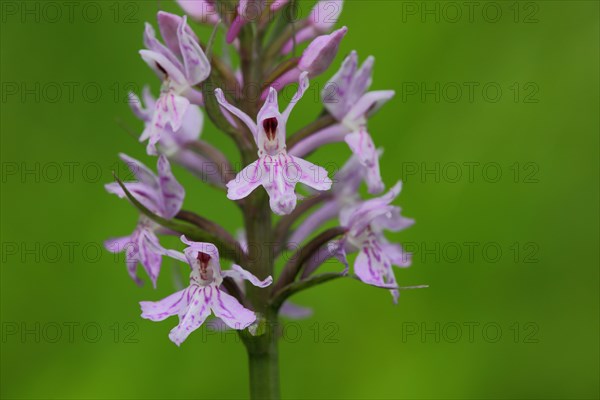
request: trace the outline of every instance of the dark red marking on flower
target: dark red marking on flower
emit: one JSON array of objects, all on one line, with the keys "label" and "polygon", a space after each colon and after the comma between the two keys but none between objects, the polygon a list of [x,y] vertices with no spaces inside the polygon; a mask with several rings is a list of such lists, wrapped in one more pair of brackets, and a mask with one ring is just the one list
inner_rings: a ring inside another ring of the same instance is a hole
[{"label": "dark red marking on flower", "polygon": [[206,280],[208,280],[208,264],[211,258],[209,254],[201,252],[198,252],[197,259],[199,261],[200,265],[200,273],[201,279]]},{"label": "dark red marking on flower", "polygon": [[158,69],[163,73],[164,73],[165,76],[168,77],[168,73],[167,72],[159,63],[155,63]]},{"label": "dark red marking on flower", "polygon": [[277,118],[273,117],[269,118],[266,118],[263,122],[263,127],[267,136],[267,137],[270,141],[274,140],[276,135],[278,124]]}]

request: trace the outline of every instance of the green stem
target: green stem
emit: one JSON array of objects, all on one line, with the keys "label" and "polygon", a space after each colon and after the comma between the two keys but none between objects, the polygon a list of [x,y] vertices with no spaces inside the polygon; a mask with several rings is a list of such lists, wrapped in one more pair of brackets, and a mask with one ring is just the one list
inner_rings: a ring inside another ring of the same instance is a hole
[{"label": "green stem", "polygon": [[[252,285],[246,285],[247,297],[251,301],[255,311],[265,319],[266,332],[259,332],[257,336],[246,336],[244,343],[247,349],[249,362],[250,399],[279,399],[279,372],[277,338],[277,312],[268,307],[272,288],[259,288]],[[271,211],[268,201],[268,197],[264,191],[256,191],[249,198],[244,211],[248,245],[248,269],[261,279],[273,274],[274,268],[272,237]]]},{"label": "green stem", "polygon": [[250,390],[250,398],[254,400],[259,399],[280,399],[279,376],[278,349],[277,314],[275,311],[271,317],[267,318],[267,328],[265,333],[259,336],[253,337],[246,341],[247,350],[248,350]]}]

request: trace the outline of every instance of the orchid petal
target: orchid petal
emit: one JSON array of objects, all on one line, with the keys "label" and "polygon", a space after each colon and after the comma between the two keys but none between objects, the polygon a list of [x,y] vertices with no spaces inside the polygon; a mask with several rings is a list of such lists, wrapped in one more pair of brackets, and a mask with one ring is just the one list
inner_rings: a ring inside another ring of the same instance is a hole
[{"label": "orchid petal", "polygon": [[300,169],[301,174],[299,178],[299,182],[321,191],[329,190],[331,187],[333,182],[328,176],[328,172],[322,167],[316,165],[301,158],[292,156],[293,163]]},{"label": "orchid petal", "polygon": [[204,115],[197,106],[190,105],[184,114],[181,126],[173,135],[173,137],[176,143],[181,146],[199,139],[203,128],[204,120]]},{"label": "orchid petal", "polygon": [[221,89],[217,88],[215,91],[215,95],[217,100],[220,105],[230,112],[236,116],[244,123],[245,123],[256,140],[258,129],[255,122],[245,113],[236,107],[230,104],[226,99]]},{"label": "orchid petal", "polygon": [[297,201],[297,197],[294,190],[296,184],[302,176],[303,171],[299,168],[299,164],[294,163],[293,158],[288,158],[282,153],[277,156],[268,156],[260,158],[259,161],[264,173],[262,180],[262,184],[269,196],[271,209],[278,215],[285,215],[290,213],[295,208]]},{"label": "orchid petal", "polygon": [[[144,45],[149,50],[143,50],[146,51],[153,52],[161,55],[173,66],[179,69],[182,67],[181,63],[174,54],[171,49],[161,43],[156,37],[155,31],[151,24],[147,23],[145,24],[144,39]],[[154,70],[160,77],[162,72],[155,69],[153,65],[150,65]]]},{"label": "orchid petal", "polygon": [[155,174],[146,166],[142,162],[127,155],[123,153],[119,153],[119,156],[137,180],[141,183],[149,186],[154,189],[158,189],[158,180]]},{"label": "orchid petal", "polygon": [[138,249],[138,255],[139,261],[142,265],[153,283],[154,288],[156,288],[156,284],[160,270],[162,259],[162,252],[157,252],[156,250],[160,245],[156,236],[152,230],[148,229],[142,229],[140,233],[140,237]]},{"label": "orchid petal", "polygon": [[351,87],[353,78],[358,65],[358,57],[356,51],[352,51],[343,62],[340,68],[336,73],[327,83],[322,90],[321,95],[325,108],[339,121],[343,120],[351,105],[348,101],[347,95]]},{"label": "orchid petal", "polygon": [[189,31],[189,27],[187,26],[186,17],[183,17],[183,19],[179,26],[177,33],[179,40],[180,51],[183,58],[186,78],[190,86],[195,85],[207,79],[211,71],[210,63],[208,59],[198,43],[197,39]]},{"label": "orchid petal", "polygon": [[379,163],[379,155],[370,135],[368,133],[364,127],[359,129],[359,130],[347,135],[344,139],[354,154],[357,156],[363,166],[367,167],[366,181],[369,189],[369,193],[378,193],[382,191],[384,187],[380,174]]},{"label": "orchid petal", "polygon": [[215,288],[214,293],[210,300],[210,305],[212,310],[216,317],[220,318],[223,322],[231,328],[238,330],[244,329],[253,323],[256,319],[255,313],[245,308],[232,296],[220,290]]},{"label": "orchid petal", "polygon": [[262,281],[254,275],[237,264],[233,264],[230,270],[223,271],[222,274],[223,277],[230,277],[234,279],[240,279],[247,280],[253,284],[254,286],[263,288],[269,286],[273,280],[272,276],[268,276],[267,278]]},{"label": "orchid petal", "polygon": [[130,236],[126,236],[108,239],[104,242],[104,246],[109,252],[114,253],[119,253],[125,250],[131,245],[132,241],[131,234]]},{"label": "orchid petal", "polygon": [[211,0],[177,0],[177,2],[187,15],[198,21],[211,24],[217,24],[219,21],[219,17],[214,5]]},{"label": "orchid petal", "polygon": [[320,0],[313,8],[308,18],[311,25],[315,27],[318,32],[324,33],[330,30],[336,23],[342,11],[343,0]]},{"label": "orchid petal", "polygon": [[365,283],[380,286],[391,284],[396,285],[395,278],[391,270],[391,264],[385,255],[370,246],[362,248],[354,262],[354,271],[358,278]]},{"label": "orchid petal", "polygon": [[140,50],[139,53],[142,58],[161,80],[171,79],[176,83],[180,85],[186,85],[187,83],[186,78],[183,73],[183,67],[179,61],[176,62],[170,58],[167,57],[163,54],[155,51],[145,50]]},{"label": "orchid petal", "polygon": [[169,161],[164,155],[161,155],[158,160],[157,166],[161,191],[163,200],[163,205],[162,216],[169,219],[173,218],[181,209],[185,195],[185,191],[181,184],[176,180],[172,173]]},{"label": "orchid petal", "polygon": [[162,321],[170,316],[177,315],[188,306],[188,301],[187,294],[190,289],[186,288],[171,295],[157,302],[143,301],[139,303],[142,311],[141,317],[153,321]]},{"label": "orchid petal", "polygon": [[155,111],[151,123],[147,128],[150,132],[146,135],[142,135],[142,139],[147,135],[149,139],[146,152],[150,155],[157,155],[156,144],[161,140],[163,133],[169,134],[180,129],[183,123],[184,116],[190,106],[190,102],[187,98],[179,96],[170,91],[161,94],[155,106]]},{"label": "orchid petal", "polygon": [[[169,339],[179,346],[191,333],[202,325],[202,324],[210,314],[210,308],[209,304],[212,296],[212,291],[217,290],[209,286],[204,288],[197,288],[195,292],[191,295],[190,302],[186,311],[180,318],[179,324],[169,332]],[[190,295],[188,292],[188,298]]]},{"label": "orchid petal", "polygon": [[[372,77],[374,62],[375,60],[373,56],[369,56],[363,63],[354,76],[349,90],[349,97],[348,101],[351,106],[357,102],[369,88],[372,82]],[[392,91],[376,91],[370,93],[377,93],[373,96],[377,99],[376,102],[387,101],[388,97]]]},{"label": "orchid petal", "polygon": [[131,109],[136,117],[143,121],[150,121],[153,111],[151,106],[150,108],[146,102],[146,109],[142,104],[142,102],[138,96],[132,92],[128,92],[128,103]]},{"label": "orchid petal", "polygon": [[398,244],[384,243],[379,245],[383,252],[393,265],[400,267],[410,267],[412,260],[412,255],[404,251],[402,247]]},{"label": "orchid petal", "polygon": [[[160,204],[160,197],[155,188],[140,182],[125,182],[124,184],[128,191],[133,194],[135,198],[147,208],[153,212],[158,213],[162,210],[162,206]],[[117,195],[120,198],[125,198],[127,197],[121,186],[116,181],[105,185],[106,192]]]},{"label": "orchid petal", "polygon": [[359,121],[375,113],[381,106],[394,97],[395,93],[393,90],[383,90],[381,91],[374,91],[364,94],[354,105],[348,112],[346,119],[350,121]]},{"label": "orchid petal", "polygon": [[347,32],[347,27],[343,27],[327,35],[322,35],[313,40],[305,50],[298,64],[299,69],[303,71],[308,71],[311,78],[319,75],[326,71],[329,67],[337,54],[340,42]]},{"label": "orchid petal", "polygon": [[282,114],[282,116],[287,123],[290,114],[295,106],[300,100],[303,96],[306,91],[309,87],[308,72],[304,72],[300,75],[297,92],[296,93]]},{"label": "orchid petal", "polygon": [[162,11],[157,12],[157,19],[160,33],[166,45],[173,54],[177,55],[181,55],[180,48],[178,33],[178,28],[181,24],[183,20],[182,17],[174,14]]},{"label": "orchid petal", "polygon": [[261,185],[263,172],[260,167],[259,160],[257,160],[249,165],[239,172],[235,178],[227,183],[228,192],[227,197],[231,200],[238,200],[246,197],[259,186]]}]

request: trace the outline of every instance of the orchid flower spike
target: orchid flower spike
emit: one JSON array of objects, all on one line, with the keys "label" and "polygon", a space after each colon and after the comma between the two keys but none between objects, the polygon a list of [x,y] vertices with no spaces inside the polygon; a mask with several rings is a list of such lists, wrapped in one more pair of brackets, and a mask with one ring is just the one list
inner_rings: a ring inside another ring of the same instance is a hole
[{"label": "orchid flower spike", "polygon": [[[123,183],[128,191],[141,203],[152,212],[166,219],[171,219],[180,211],[185,193],[183,187],[177,182],[172,173],[169,162],[165,156],[161,155],[158,159],[157,167],[158,171],[158,176],[139,161],[121,153],[120,158],[125,162],[137,181]],[[137,276],[137,264],[141,264],[155,287],[160,270],[162,258],[162,254],[155,249],[160,247],[156,232],[160,230],[160,226],[144,215],[140,215],[140,219],[136,228],[130,236],[110,239],[104,243],[107,250],[114,253],[125,251],[127,268],[130,276],[136,283],[141,284],[141,280]],[[126,194],[118,183],[114,182],[105,186],[107,191],[121,198],[125,198]]]},{"label": "orchid flower spike", "polygon": [[308,16],[304,21],[305,26],[296,33],[293,39],[291,39],[283,46],[281,53],[285,55],[291,52],[295,43],[297,45],[313,39],[318,36],[328,33],[336,23],[342,11],[343,4],[343,0],[320,0],[313,8]]},{"label": "orchid flower spike", "polygon": [[263,186],[269,195],[271,208],[276,214],[281,215],[289,214],[296,207],[297,197],[295,191],[295,187],[298,182],[305,184],[317,190],[330,190],[332,183],[325,169],[302,159],[287,154],[286,147],[286,125],[289,117],[295,105],[302,97],[309,85],[307,73],[303,73],[300,77],[298,91],[282,114],[279,110],[277,92],[272,86],[266,100],[258,114],[256,123],[245,113],[229,103],[220,88],[215,90],[216,97],[220,105],[243,121],[252,133],[258,147],[258,160],[244,168],[235,178],[227,184],[228,190],[227,197],[232,200],[238,200],[246,197],[259,186]]},{"label": "orchid flower spike", "polygon": [[216,25],[221,20],[215,6],[215,0],[177,0],[177,2],[186,14],[196,21],[212,25]]},{"label": "orchid flower spike", "polygon": [[411,264],[410,254],[404,252],[400,245],[389,243],[383,233],[384,229],[395,232],[405,229],[413,224],[414,220],[404,217],[400,215],[401,208],[389,204],[399,195],[402,183],[398,182],[390,191],[381,197],[372,199],[342,210],[340,217],[341,225],[348,228],[348,232],[344,240],[346,251],[355,251],[359,252],[354,264],[354,271],[360,280],[368,284],[385,288],[389,288],[395,303],[397,303],[399,292],[392,266],[407,267]]},{"label": "orchid flower spike", "polygon": [[143,132],[140,141],[149,140],[147,147],[148,154],[153,155],[157,154],[156,145],[169,124],[171,131],[178,131],[181,127],[191,100],[198,105],[202,103],[201,94],[193,87],[206,79],[210,74],[210,63],[200,46],[196,36],[187,24],[186,18],[160,11],[157,16],[160,31],[166,45],[159,42],[151,25],[147,23],[144,36],[145,50],[140,50],[140,54],[143,59],[163,81],[160,96],[155,104],[151,122]]},{"label": "orchid flower spike", "polygon": [[241,305],[237,299],[226,292],[221,287],[224,278],[229,277],[248,281],[253,285],[259,287],[268,287],[272,282],[271,275],[262,281],[249,272],[236,265],[232,266],[231,270],[221,271],[219,253],[216,247],[212,243],[194,242],[189,240],[182,236],[180,240],[188,246],[183,253],[172,250],[165,250],[165,254],[178,260],[188,263],[191,267],[190,282],[188,287],[169,296],[162,300],[155,302],[144,301],[140,303],[143,318],[155,321],[161,321],[172,315],[179,315],[179,324],[169,332],[169,339],[179,346],[191,333],[202,325],[211,312],[228,326],[233,329],[242,330],[252,324],[257,318],[255,313]]}]

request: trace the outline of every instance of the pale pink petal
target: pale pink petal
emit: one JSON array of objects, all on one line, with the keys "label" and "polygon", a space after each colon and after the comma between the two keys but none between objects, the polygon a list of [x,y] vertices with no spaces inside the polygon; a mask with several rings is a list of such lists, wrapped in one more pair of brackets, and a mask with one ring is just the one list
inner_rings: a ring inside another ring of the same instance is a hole
[{"label": "pale pink petal", "polygon": [[[177,68],[181,69],[182,66],[181,63],[171,49],[161,43],[156,37],[155,31],[151,24],[147,23],[145,24],[144,39],[144,45],[149,50],[144,50],[144,51],[157,53],[163,56],[168,62],[168,63]],[[153,70],[160,76],[164,73],[160,70],[156,70],[156,66],[150,65]]]},{"label": "pale pink petal", "polygon": [[340,43],[347,31],[347,27],[343,27],[327,35],[322,35],[313,40],[305,50],[299,62],[298,67],[300,70],[309,72],[309,77],[314,77],[320,75],[328,69],[337,54]]},{"label": "pale pink petal", "polygon": [[236,264],[233,264],[230,270],[226,270],[222,272],[222,277],[230,277],[236,280],[247,280],[251,282],[254,286],[263,288],[268,286],[273,282],[272,276],[269,276],[262,281],[254,275]]},{"label": "pale pink petal", "polygon": [[219,104],[231,113],[238,117],[244,124],[246,124],[256,140],[258,130],[256,124],[252,118],[242,111],[228,102],[225,97],[222,90],[218,87],[215,91],[215,95],[217,100]]},{"label": "pale pink petal", "polygon": [[342,11],[343,0],[320,0],[313,8],[308,18],[310,24],[316,28],[319,33],[325,33],[333,27],[337,21]]},{"label": "pale pink petal", "polygon": [[152,170],[151,170],[141,162],[123,153],[119,153],[119,156],[126,165],[138,182],[145,184],[153,188],[158,188],[158,180],[156,176]]},{"label": "pale pink petal", "polygon": [[311,187],[317,190],[323,191],[328,190],[331,188],[333,182],[328,176],[328,172],[324,168],[311,163],[301,158],[292,156],[290,157],[293,161],[294,167],[298,168],[299,177],[298,181]]},{"label": "pale pink petal", "polygon": [[160,188],[162,193],[163,205],[162,216],[169,219],[173,218],[181,209],[181,208],[185,194],[185,190],[175,178],[172,173],[169,161],[164,155],[161,155],[158,160],[157,166],[159,178]]},{"label": "pale pink petal", "polygon": [[178,33],[178,28],[181,24],[183,20],[181,16],[162,11],[157,12],[157,19],[160,32],[163,40],[168,48],[176,55],[181,55],[180,51]]},{"label": "pale pink petal", "polygon": [[183,67],[178,60],[176,64],[172,59],[167,57],[163,54],[155,51],[147,50],[140,50],[139,53],[148,66],[153,70],[160,79],[164,81],[168,79],[171,79],[179,85],[186,85],[186,78],[182,71]]},{"label": "pale pink petal", "polygon": [[264,173],[262,179],[262,184],[269,196],[271,210],[278,215],[285,215],[291,213],[295,208],[297,201],[295,190],[296,183],[301,179],[302,172],[298,164],[294,164],[293,159],[282,154],[277,156],[268,156],[262,157],[259,161]]},{"label": "pale pink petal", "polygon": [[283,118],[287,122],[290,114],[295,106],[300,100],[303,96],[306,91],[309,87],[308,72],[303,72],[299,78],[298,88],[296,93],[282,114]]},{"label": "pale pink petal", "polygon": [[213,292],[217,290],[210,286],[204,288],[194,287],[195,292],[192,295],[188,294],[189,302],[188,306],[183,315],[180,314],[180,320],[178,325],[169,332],[169,339],[179,346],[192,332],[201,326],[210,314],[210,303]]},{"label": "pale pink petal", "polygon": [[104,247],[111,253],[119,253],[124,251],[131,245],[132,241],[131,235],[127,236],[107,239],[104,243]]},{"label": "pale pink petal", "polygon": [[162,251],[156,251],[161,247],[156,236],[152,230],[146,229],[142,229],[140,233],[140,239],[138,243],[139,247],[138,248],[139,253],[138,255],[139,261],[142,265],[150,278],[155,289],[162,261]]},{"label": "pale pink petal", "polygon": [[346,118],[353,121],[362,120],[360,119],[366,118],[374,114],[381,106],[394,97],[395,93],[393,90],[383,90],[381,91],[374,91],[364,94],[353,106],[349,111]]},{"label": "pale pink petal", "polygon": [[177,0],[177,2],[187,15],[200,22],[212,24],[216,24],[219,20],[219,16],[213,4],[212,0]]},{"label": "pale pink petal", "polygon": [[235,178],[227,183],[228,192],[227,197],[231,200],[238,200],[246,197],[259,186],[261,185],[264,173],[260,167],[259,160],[257,160],[243,169]]},{"label": "pale pink petal", "polygon": [[325,85],[321,93],[321,97],[325,107],[338,121],[342,121],[353,104],[349,104],[348,96],[358,64],[358,57],[356,51],[352,51],[343,62],[341,67],[336,73]]},{"label": "pale pink petal", "polygon": [[188,32],[189,28],[186,22],[186,17],[183,17],[183,19],[179,26],[177,33],[181,52],[183,58],[186,77],[189,84],[191,86],[195,85],[207,79],[211,71],[210,63],[204,52],[201,48],[195,35]]},{"label": "pale pink petal", "polygon": [[410,267],[412,259],[412,255],[404,251],[402,247],[398,244],[386,243],[382,243],[380,246],[383,252],[393,265],[400,267]]},{"label": "pale pink petal", "polygon": [[354,154],[357,156],[361,164],[367,169],[366,180],[370,193],[373,194],[381,192],[384,187],[380,174],[379,163],[379,155],[371,137],[363,126],[359,130],[345,136],[345,140]]},{"label": "pale pink petal", "polygon": [[213,313],[232,329],[240,330],[244,329],[253,323],[256,319],[255,313],[245,308],[232,296],[218,289],[214,289],[215,292],[211,299],[211,306]]},{"label": "pale pink petal", "polygon": [[370,247],[363,247],[356,258],[354,265],[354,271],[360,280],[368,284],[379,286],[384,285],[389,282],[385,281],[388,276],[391,266],[387,260],[382,255],[382,254]]},{"label": "pale pink petal", "polygon": [[190,289],[186,288],[171,295],[157,302],[145,301],[140,302],[142,312],[141,316],[142,318],[154,321],[162,321],[170,316],[177,315],[188,306],[187,294]]}]

